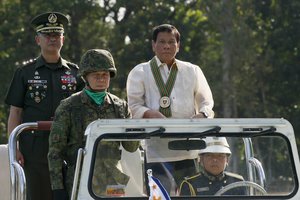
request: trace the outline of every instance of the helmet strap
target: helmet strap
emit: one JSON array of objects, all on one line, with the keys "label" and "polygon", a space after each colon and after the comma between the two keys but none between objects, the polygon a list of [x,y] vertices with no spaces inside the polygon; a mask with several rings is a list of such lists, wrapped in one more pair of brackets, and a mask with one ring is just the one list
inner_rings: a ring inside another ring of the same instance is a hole
[{"label": "helmet strap", "polygon": [[91,87],[89,83],[86,79],[85,76],[81,76],[81,78],[84,82],[86,86],[86,90],[87,89],[93,92],[98,92],[96,91],[92,88]]}]

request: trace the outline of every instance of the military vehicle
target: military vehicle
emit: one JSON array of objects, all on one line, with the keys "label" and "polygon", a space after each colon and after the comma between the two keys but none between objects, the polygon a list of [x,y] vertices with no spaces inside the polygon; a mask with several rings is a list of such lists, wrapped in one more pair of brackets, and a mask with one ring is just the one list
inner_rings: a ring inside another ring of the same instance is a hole
[{"label": "military vehicle", "polygon": [[[213,119],[100,119],[93,122],[85,129],[86,144],[84,148],[78,150],[76,167],[71,200],[116,199],[147,200],[153,190],[148,185],[149,179],[145,165],[147,161],[146,155],[147,147],[152,142],[164,141],[166,145],[156,150],[155,154],[159,158],[161,151],[186,151],[197,152],[206,147],[204,139],[208,137],[226,137],[232,153],[226,171],[241,175],[244,180],[227,185],[214,194],[210,195],[182,196],[178,191],[178,183],[174,183],[168,193],[171,199],[204,199],[209,200],[236,199],[251,199],[260,200],[271,199],[300,200],[300,194],[299,187],[300,165],[293,126],[286,119],[246,118],[226,119],[217,118]],[[1,157],[1,166],[0,173],[7,168],[6,177],[1,178],[1,199],[26,200],[26,178],[22,168],[16,160],[15,156],[18,136],[24,129],[50,129],[51,122],[35,122],[22,124],[15,128],[10,136],[8,147],[2,144]],[[128,152],[120,145],[121,160],[117,164],[117,169],[129,179],[126,183],[114,183],[109,180],[117,180],[111,172],[108,179],[98,180],[97,174],[103,174],[102,168],[97,165],[97,159],[104,159],[97,149],[100,145],[111,141],[140,141],[140,147],[133,153]],[[246,194],[240,195],[228,195],[227,192],[237,188],[245,188]],[[105,191],[99,191],[99,184],[105,185]],[[150,197],[154,199],[164,199],[158,192],[156,197]],[[173,174],[169,173],[170,182],[174,181]],[[196,159],[194,165],[199,166]],[[4,159],[9,156],[9,162]],[[201,166],[196,170],[201,171]]]}]

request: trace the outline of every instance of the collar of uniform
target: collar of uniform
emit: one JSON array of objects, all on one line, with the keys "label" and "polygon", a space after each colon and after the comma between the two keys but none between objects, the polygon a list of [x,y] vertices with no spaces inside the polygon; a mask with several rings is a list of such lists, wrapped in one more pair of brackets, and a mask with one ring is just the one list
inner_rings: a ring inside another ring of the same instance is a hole
[{"label": "collar of uniform", "polygon": [[[37,59],[35,69],[39,68],[46,65],[47,64],[45,60],[41,54]],[[59,62],[58,68],[60,68],[64,67],[68,69],[70,69],[68,65],[67,64],[68,62],[62,58],[60,56],[59,60],[58,64]]]},{"label": "collar of uniform", "polygon": [[211,181],[219,180],[219,181],[223,179],[224,179],[225,175],[223,171],[221,174],[220,174],[216,176],[209,173],[205,171],[202,172],[205,177],[206,177]]},{"label": "collar of uniform", "polygon": [[81,100],[83,104],[87,104],[92,102],[92,100],[85,92],[83,88],[81,91]]},{"label": "collar of uniform", "polygon": [[[155,57],[157,64],[157,66],[160,67],[164,65],[166,65],[166,63],[162,63],[158,58],[156,55]],[[172,63],[172,68],[174,65],[174,67],[178,68],[176,63],[177,61],[175,58],[173,65]]]},{"label": "collar of uniform", "polygon": [[66,68],[70,70],[70,68],[67,63],[69,62],[64,59],[60,57],[61,62],[61,66]]},{"label": "collar of uniform", "polygon": [[45,59],[41,56],[39,56],[36,60],[35,70],[36,69],[38,68],[46,65]]},{"label": "collar of uniform", "polygon": [[104,101],[108,103],[109,104],[113,104],[111,97],[110,98],[108,91]]}]

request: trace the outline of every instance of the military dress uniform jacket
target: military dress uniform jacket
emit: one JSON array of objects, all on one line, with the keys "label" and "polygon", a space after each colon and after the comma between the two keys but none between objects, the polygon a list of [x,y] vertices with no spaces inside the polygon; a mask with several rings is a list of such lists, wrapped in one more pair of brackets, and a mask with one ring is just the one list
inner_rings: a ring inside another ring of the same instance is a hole
[{"label": "military dress uniform jacket", "polygon": [[[77,83],[81,81],[76,79],[77,76],[78,66],[61,58],[57,64],[47,64],[42,56],[41,56],[36,59],[30,61],[26,64],[16,69],[16,70],[6,97],[5,102],[10,105],[23,108],[22,123],[28,122],[45,121],[52,120],[55,111],[61,100],[69,96],[77,91]],[[47,163],[48,139],[49,131],[28,131],[22,133],[19,141],[20,149],[24,156],[26,162],[38,162]],[[45,144],[38,142],[35,136],[44,138]]]},{"label": "military dress uniform jacket", "polygon": [[[228,172],[225,172],[217,176],[210,175],[205,172],[200,172],[200,173],[194,176],[187,178],[181,183],[180,188],[180,194],[181,196],[185,195],[189,196],[208,195],[213,195],[217,192],[223,187],[232,183],[245,180],[243,178],[243,177],[237,174],[232,173]],[[228,195],[245,195],[246,191],[244,187],[239,187],[241,188],[236,188],[228,191],[223,194]]]},{"label": "military dress uniform jacket", "polygon": [[[120,99],[113,94],[107,93],[103,103],[101,105],[97,105],[83,90],[62,101],[56,111],[54,121],[52,125],[49,141],[49,151],[48,155],[50,175],[52,187],[53,190],[59,189],[68,189],[69,195],[72,189],[75,167],[77,156],[77,152],[79,148],[83,148],[85,144],[84,130],[91,122],[97,119],[108,119],[119,118],[123,119],[132,117],[126,101]],[[102,148],[111,150],[108,156],[115,161],[120,160],[119,142],[112,142],[111,146]],[[122,143],[123,147],[127,150],[131,152],[135,151],[138,147],[138,143],[131,144],[129,141],[128,144]],[[62,170],[62,165],[63,161],[66,161],[68,166],[66,178],[63,177]],[[66,181],[66,188],[64,185],[64,181]],[[99,145],[97,150],[101,149]],[[112,167],[110,171],[113,171]]]}]

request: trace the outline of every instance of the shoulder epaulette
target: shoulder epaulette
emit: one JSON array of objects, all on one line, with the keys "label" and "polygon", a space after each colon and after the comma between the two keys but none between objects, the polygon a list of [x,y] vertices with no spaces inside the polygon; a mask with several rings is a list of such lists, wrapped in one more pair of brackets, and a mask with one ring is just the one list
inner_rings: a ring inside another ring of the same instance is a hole
[{"label": "shoulder epaulette", "polygon": [[23,67],[28,65],[33,64],[35,63],[37,59],[35,57],[34,59],[30,59],[22,62],[22,63],[19,65]]},{"label": "shoulder epaulette", "polygon": [[186,180],[190,180],[198,177],[202,175],[203,174],[199,173],[193,176],[183,178]]},{"label": "shoulder epaulette", "polygon": [[67,65],[70,67],[72,67],[78,69],[79,69],[78,65],[74,63],[67,61]]},{"label": "shoulder epaulette", "polygon": [[243,176],[240,175],[235,173],[229,172],[223,172],[228,176],[233,177],[239,179],[240,180],[244,180]]},{"label": "shoulder epaulette", "polygon": [[116,104],[121,104],[119,103],[123,104],[124,102],[124,100],[115,95],[111,93],[108,93],[109,96],[112,101]]},{"label": "shoulder epaulette", "polygon": [[[77,91],[79,92],[74,93],[69,97],[66,99],[71,99],[73,104],[81,104],[81,95],[82,91]],[[77,97],[74,97],[75,96]]]},{"label": "shoulder epaulette", "polygon": [[81,100],[80,102],[81,98],[80,95],[81,91],[74,93],[68,97],[62,100],[61,99],[61,104],[76,105],[81,105]]}]

